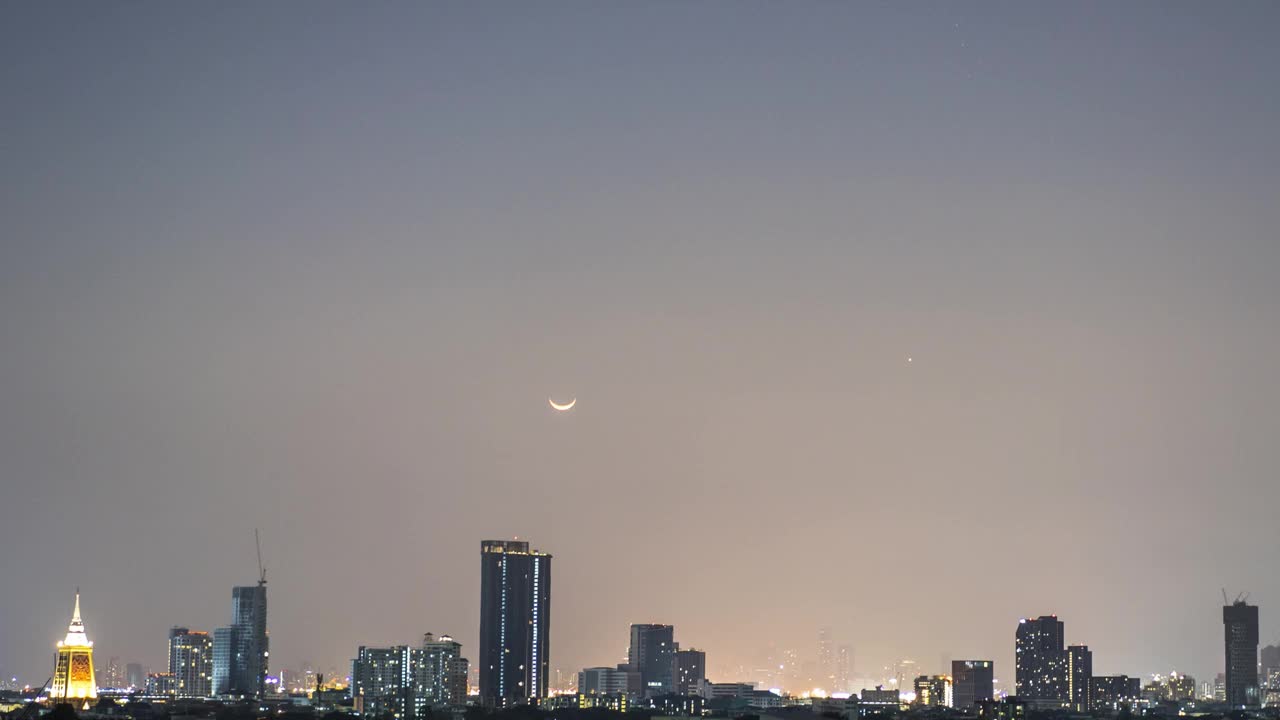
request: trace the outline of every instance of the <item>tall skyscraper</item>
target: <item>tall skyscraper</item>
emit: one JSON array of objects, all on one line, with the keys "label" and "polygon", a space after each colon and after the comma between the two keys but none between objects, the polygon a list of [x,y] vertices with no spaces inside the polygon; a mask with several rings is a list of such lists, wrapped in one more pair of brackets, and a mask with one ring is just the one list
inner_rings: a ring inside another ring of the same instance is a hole
[{"label": "tall skyscraper", "polygon": [[821,628],[818,633],[817,654],[817,676],[816,681],[819,687],[830,693],[834,690],[836,670],[835,665],[835,651],[830,628]]},{"label": "tall skyscraper", "polygon": [[994,695],[994,673],[992,661],[978,660],[953,660],[951,665],[952,669],[954,708],[966,711],[975,706],[977,702],[992,700]]},{"label": "tall skyscraper", "polygon": [[852,645],[840,645],[837,650],[836,663],[835,691],[845,693],[852,692],[853,688],[852,681],[854,668],[853,663],[853,650]]},{"label": "tall skyscraper", "polygon": [[1090,689],[1090,680],[1093,676],[1092,667],[1092,653],[1086,645],[1072,645],[1067,648],[1067,672],[1068,688],[1067,693],[1070,700],[1071,708],[1077,712],[1090,712],[1092,708]]},{"label": "tall skyscraper", "polygon": [[1243,600],[1239,600],[1223,607],[1226,676],[1225,680],[1226,702],[1235,706],[1257,705],[1259,701],[1258,667],[1259,620],[1258,607],[1246,604]]},{"label": "tall skyscraper", "polygon": [[673,626],[661,624],[632,624],[628,654],[628,666],[640,673],[644,695],[658,695],[675,692],[674,672],[676,647]]},{"label": "tall skyscraper", "polygon": [[482,544],[479,690],[482,702],[487,706],[496,707],[533,703],[547,696],[549,659],[548,648],[550,616],[551,555],[530,549],[528,541],[484,540]]},{"label": "tall skyscraper", "polygon": [[169,634],[168,661],[168,672],[172,677],[172,691],[177,697],[194,698],[210,697],[213,693],[213,640],[207,632],[194,631],[181,627],[172,627]]},{"label": "tall skyscraper", "polygon": [[1035,619],[1021,619],[1016,634],[1016,695],[1035,709],[1053,709],[1062,707],[1068,703],[1067,657],[1064,648],[1064,624],[1054,616],[1042,616]]},{"label": "tall skyscraper", "polygon": [[81,699],[89,699],[98,697],[93,661],[93,643],[88,640],[80,611],[79,592],[77,588],[73,615],[65,639],[57,643],[56,665],[49,697],[54,700]]},{"label": "tall skyscraper", "polygon": [[269,637],[267,629],[267,591],[265,578],[255,586],[239,586],[233,588],[232,622],[230,626],[216,629],[213,638],[213,671],[212,676],[213,694],[222,696],[261,697],[265,689],[269,657]]},{"label": "tall skyscraper", "polygon": [[676,655],[676,692],[682,695],[698,694],[706,678],[705,652],[693,648],[685,650],[677,650]]}]

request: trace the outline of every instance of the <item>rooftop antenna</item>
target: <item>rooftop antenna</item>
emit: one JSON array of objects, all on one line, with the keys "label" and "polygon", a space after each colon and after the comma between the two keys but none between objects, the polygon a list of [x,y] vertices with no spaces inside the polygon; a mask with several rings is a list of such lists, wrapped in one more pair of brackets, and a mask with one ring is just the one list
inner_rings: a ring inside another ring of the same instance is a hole
[{"label": "rooftop antenna", "polygon": [[1221,589],[1223,600],[1223,604],[1226,605],[1230,604],[1226,590],[1223,588]]},{"label": "rooftop antenna", "polygon": [[264,586],[266,583],[266,571],[263,565],[262,558],[259,534],[258,528],[255,528],[255,543],[257,554],[258,565],[260,573],[259,586]]}]

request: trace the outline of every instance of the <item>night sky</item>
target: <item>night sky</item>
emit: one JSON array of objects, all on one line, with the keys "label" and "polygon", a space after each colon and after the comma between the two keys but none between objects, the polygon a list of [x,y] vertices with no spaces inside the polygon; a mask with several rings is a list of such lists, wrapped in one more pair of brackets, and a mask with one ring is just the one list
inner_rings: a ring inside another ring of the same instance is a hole
[{"label": "night sky", "polygon": [[[990,658],[1009,688],[1017,619],[1056,612],[1071,642],[1092,645],[1098,674],[1185,671],[1207,681],[1222,668],[1221,587],[1261,605],[1263,644],[1280,640],[1280,380],[1280,4],[1274,2],[660,3],[1,3],[0,14],[0,675],[43,681],[78,587],[97,655],[162,667],[170,624],[209,630],[230,622],[231,586],[257,580],[253,528],[261,529],[269,582],[272,667],[343,667],[360,644],[413,643],[426,631],[454,634],[476,661],[480,539],[517,536],[554,555],[552,665],[567,671],[620,661],[632,622],[673,622],[681,645],[706,648],[711,679],[731,682],[774,646],[814,655],[820,626],[854,648],[858,678],[904,656],[937,673],[943,658]],[[547,397],[579,399],[569,413],[551,411]]]}]

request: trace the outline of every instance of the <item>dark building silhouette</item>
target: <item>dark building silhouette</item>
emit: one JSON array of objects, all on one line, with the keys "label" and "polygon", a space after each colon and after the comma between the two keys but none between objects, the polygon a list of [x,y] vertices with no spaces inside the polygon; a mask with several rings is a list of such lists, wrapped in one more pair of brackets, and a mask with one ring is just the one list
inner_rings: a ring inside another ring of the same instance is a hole
[{"label": "dark building silhouette", "polygon": [[662,695],[675,691],[675,654],[677,649],[674,639],[674,629],[672,625],[654,624],[632,624],[630,644],[628,652],[628,666],[640,673],[642,687],[644,695]]},{"label": "dark building silhouette", "polygon": [[1092,708],[1090,689],[1090,680],[1093,676],[1092,669],[1092,654],[1088,647],[1083,645],[1075,645],[1067,647],[1067,666],[1068,694],[1071,708],[1077,712],[1090,712]]},{"label": "dark building silhouette", "polygon": [[1094,711],[1107,712],[1119,710],[1126,706],[1131,706],[1141,698],[1141,679],[1121,675],[1119,676],[1093,676],[1089,682],[1089,693]]},{"label": "dark building silhouette", "polygon": [[1034,709],[1049,709],[1062,707],[1069,703],[1066,653],[1064,649],[1064,624],[1054,616],[1043,616],[1038,618],[1021,620],[1016,633],[1016,665],[1015,669],[1017,697]]},{"label": "dark building silhouette", "polygon": [[691,695],[699,693],[701,685],[706,681],[705,662],[705,652],[697,649],[690,649],[676,651],[676,692],[681,695]]},{"label": "dark building silhouette", "polygon": [[484,540],[482,546],[479,693],[484,704],[493,707],[503,707],[534,702],[547,696],[549,659],[548,648],[550,613],[551,555],[531,550],[527,541]]},{"label": "dark building silhouette", "polygon": [[953,683],[953,697],[954,707],[960,710],[968,710],[981,701],[991,700],[994,695],[994,671],[992,662],[984,660],[954,660],[951,664]]},{"label": "dark building silhouette", "polygon": [[1225,684],[1226,702],[1235,706],[1257,705],[1259,701],[1258,663],[1259,622],[1258,607],[1246,604],[1243,600],[1239,600],[1223,607],[1226,680]]}]

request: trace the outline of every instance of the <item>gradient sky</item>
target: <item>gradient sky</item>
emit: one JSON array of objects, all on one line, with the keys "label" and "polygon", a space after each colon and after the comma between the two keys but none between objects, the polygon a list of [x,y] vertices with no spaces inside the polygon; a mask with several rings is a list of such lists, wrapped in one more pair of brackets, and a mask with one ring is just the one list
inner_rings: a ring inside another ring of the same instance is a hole
[{"label": "gradient sky", "polygon": [[[517,535],[554,554],[552,664],[566,670],[619,661],[631,622],[671,622],[682,644],[706,648],[713,679],[728,680],[772,644],[813,654],[819,626],[854,646],[859,676],[904,656],[935,672],[942,656],[992,658],[1009,681],[1018,617],[1057,612],[1071,641],[1091,644],[1099,674],[1184,670],[1206,680],[1221,669],[1221,590],[1253,592],[1267,643],[1280,639],[1280,443],[1280,43],[1280,3],[1262,2],[756,3],[2,3],[0,17],[0,674],[43,681],[79,585],[97,653],[161,667],[170,624],[210,629],[230,621],[230,586],[256,580],[253,528],[263,529],[274,666],[342,666],[360,644],[413,642],[425,631],[454,633],[476,657],[480,539]],[[550,411],[547,396],[580,398],[571,414]]]}]

